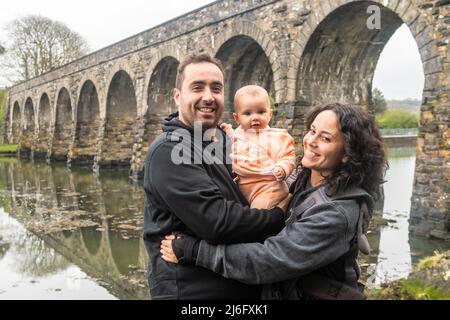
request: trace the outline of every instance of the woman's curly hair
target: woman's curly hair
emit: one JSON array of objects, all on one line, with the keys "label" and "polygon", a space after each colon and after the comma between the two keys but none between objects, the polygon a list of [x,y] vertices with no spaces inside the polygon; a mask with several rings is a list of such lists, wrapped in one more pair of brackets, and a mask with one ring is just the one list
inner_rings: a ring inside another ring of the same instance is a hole
[{"label": "woman's curly hair", "polygon": [[[325,180],[328,195],[334,195],[339,191],[351,186],[360,187],[364,189],[376,200],[380,198],[381,192],[381,186],[384,182],[384,176],[388,166],[383,141],[379,130],[375,123],[374,117],[363,110],[359,106],[348,104],[332,103],[316,107],[306,116],[306,129],[309,130],[314,120],[320,112],[331,110],[337,115],[344,140],[344,152],[348,159],[345,163],[343,161]],[[302,185],[308,180],[311,174],[311,170],[307,168],[303,168],[300,163],[298,181]]]}]

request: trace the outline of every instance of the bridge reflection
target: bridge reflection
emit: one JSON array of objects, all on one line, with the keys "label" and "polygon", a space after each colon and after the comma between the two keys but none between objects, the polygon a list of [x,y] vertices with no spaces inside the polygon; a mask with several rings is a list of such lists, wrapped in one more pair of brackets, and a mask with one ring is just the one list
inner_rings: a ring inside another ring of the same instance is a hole
[{"label": "bridge reflection", "polygon": [[[119,298],[128,299],[149,299],[145,273],[147,261],[147,255],[141,238],[144,194],[141,186],[132,183],[126,171],[103,172],[99,177],[87,169],[68,170],[65,166],[54,165],[50,167],[44,163],[19,161],[14,163],[0,163],[0,174],[5,196],[3,203],[4,210],[68,260],[77,265],[83,271]],[[42,250],[33,257],[40,260],[52,260],[48,252]],[[36,249],[30,248],[32,252],[40,249],[37,245]]]}]

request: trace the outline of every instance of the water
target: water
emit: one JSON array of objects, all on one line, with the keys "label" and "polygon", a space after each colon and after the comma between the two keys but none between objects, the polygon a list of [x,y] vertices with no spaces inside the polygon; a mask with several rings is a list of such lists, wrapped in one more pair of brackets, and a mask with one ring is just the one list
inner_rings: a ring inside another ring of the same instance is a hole
[{"label": "water", "polygon": [[113,295],[97,283],[77,266],[60,254],[43,240],[29,232],[16,220],[12,218],[0,207],[0,231],[1,237],[0,252],[0,273],[7,276],[0,277],[0,299],[7,299],[73,299],[116,299]]},{"label": "water", "polygon": [[147,257],[142,241],[143,205],[144,197],[142,187],[131,183],[126,171],[112,171],[97,177],[88,170],[76,169],[71,171],[60,165],[47,166],[43,163],[19,162],[0,162],[0,188],[2,192],[0,214],[0,271],[2,275],[0,282],[0,299],[26,298],[53,299],[149,299],[146,281],[146,271]]},{"label": "water", "polygon": [[420,258],[433,254],[433,250],[446,250],[450,249],[450,243],[445,241],[429,240],[414,237],[409,235],[408,227],[409,227],[410,200],[412,193],[416,151],[415,147],[388,148],[389,165],[390,167],[386,174],[386,182],[384,186],[384,191],[385,197],[383,209],[383,218],[388,224],[380,229],[380,234],[378,252],[375,273],[373,278],[376,286],[384,282],[405,278],[413,270],[414,266]]},{"label": "water", "polygon": [[[0,162],[0,273],[0,299],[149,299],[146,278],[147,255],[142,240],[143,210],[144,196],[141,184],[135,184],[131,182],[126,171],[106,171],[96,176],[88,170],[76,169],[69,170],[62,165],[49,166],[43,163],[9,160]],[[378,231],[373,231],[369,237],[374,251],[367,261],[365,270],[374,284],[406,276],[420,257],[431,254],[435,248],[448,248],[448,243],[408,237],[408,221],[415,157],[415,148],[389,149],[390,169],[387,174],[383,217],[388,223]]]},{"label": "water", "polygon": [[410,251],[408,225],[410,200],[413,184],[413,175],[415,164],[415,148],[403,148],[403,153],[401,149],[390,149],[389,160],[390,167],[386,174],[386,178],[387,182],[384,187],[385,197],[383,212],[383,217],[389,224],[381,229],[378,258],[376,271],[377,279],[377,284],[390,280],[394,280],[405,277],[412,271],[412,264]]}]

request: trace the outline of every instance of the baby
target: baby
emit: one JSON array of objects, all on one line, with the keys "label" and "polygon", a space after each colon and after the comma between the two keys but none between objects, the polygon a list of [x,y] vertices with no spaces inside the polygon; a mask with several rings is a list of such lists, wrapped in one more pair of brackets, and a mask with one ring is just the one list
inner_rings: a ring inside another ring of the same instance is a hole
[{"label": "baby", "polygon": [[291,173],[295,165],[294,140],[285,129],[270,128],[269,124],[272,114],[268,92],[262,87],[251,85],[239,89],[235,95],[233,119],[240,126],[234,131],[231,125],[224,123],[220,126],[233,141],[231,157],[233,170],[238,176],[238,183],[241,191],[248,200],[252,208],[270,208],[274,207],[287,197],[289,193],[287,184],[285,180]]}]

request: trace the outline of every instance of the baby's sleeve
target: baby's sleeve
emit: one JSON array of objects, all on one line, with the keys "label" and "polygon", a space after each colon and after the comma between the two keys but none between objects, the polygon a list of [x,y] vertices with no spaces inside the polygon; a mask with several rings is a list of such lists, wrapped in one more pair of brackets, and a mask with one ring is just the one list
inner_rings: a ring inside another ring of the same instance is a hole
[{"label": "baby's sleeve", "polygon": [[280,149],[277,162],[276,161],[275,166],[280,166],[286,172],[286,177],[290,176],[295,166],[296,159],[295,152],[295,141],[292,136],[287,133],[280,135],[279,144],[280,142]]},{"label": "baby's sleeve", "polygon": [[228,137],[232,139],[234,136],[235,131],[232,126],[231,124],[226,123],[222,123],[220,126],[221,129],[226,133]]}]

